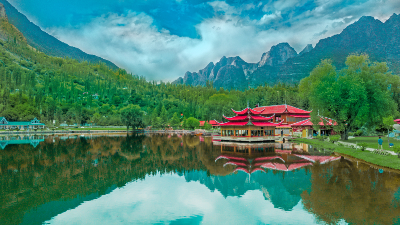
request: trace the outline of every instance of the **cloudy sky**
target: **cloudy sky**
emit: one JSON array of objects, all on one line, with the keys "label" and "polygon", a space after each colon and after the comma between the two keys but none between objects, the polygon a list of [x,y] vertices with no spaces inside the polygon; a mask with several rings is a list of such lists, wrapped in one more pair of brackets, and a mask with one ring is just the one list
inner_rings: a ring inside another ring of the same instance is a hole
[{"label": "cloudy sky", "polygon": [[97,55],[107,59],[132,73],[145,76],[149,80],[173,81],[187,71],[197,71],[203,68],[211,61],[215,63],[223,56],[239,56],[248,62],[258,62],[262,54],[278,43],[287,42],[299,52],[308,44],[316,44],[319,40],[341,32],[346,26],[356,21],[363,15],[372,16],[384,22],[394,13],[400,13],[400,0],[257,0],[230,0],[218,1],[196,0],[56,0],[9,0],[16,8],[44,30],[63,41],[88,53]]}]

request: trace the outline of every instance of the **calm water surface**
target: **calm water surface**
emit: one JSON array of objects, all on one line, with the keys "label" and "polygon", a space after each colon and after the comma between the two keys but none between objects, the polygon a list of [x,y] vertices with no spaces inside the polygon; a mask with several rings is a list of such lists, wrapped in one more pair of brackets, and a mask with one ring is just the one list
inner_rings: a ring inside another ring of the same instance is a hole
[{"label": "calm water surface", "polygon": [[400,224],[400,173],[376,169],[356,161],[331,156],[329,151],[319,150],[305,144],[265,144],[249,145],[214,142],[210,138],[170,135],[144,136],[96,136],[30,137],[0,137],[0,224]]}]

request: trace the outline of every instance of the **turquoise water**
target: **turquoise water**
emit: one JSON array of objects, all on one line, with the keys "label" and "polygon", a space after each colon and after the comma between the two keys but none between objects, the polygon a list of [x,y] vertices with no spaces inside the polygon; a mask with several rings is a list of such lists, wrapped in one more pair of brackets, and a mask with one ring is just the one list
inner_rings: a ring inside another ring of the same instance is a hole
[{"label": "turquoise water", "polygon": [[28,144],[8,145],[0,153],[1,169],[0,173],[1,195],[0,224],[400,224],[400,177],[398,173],[375,169],[359,162],[331,156],[331,152],[316,149],[309,145],[285,144],[264,144],[250,145],[212,142],[211,138],[202,138],[191,136],[164,135],[160,136],[88,136],[48,137],[36,147]]}]

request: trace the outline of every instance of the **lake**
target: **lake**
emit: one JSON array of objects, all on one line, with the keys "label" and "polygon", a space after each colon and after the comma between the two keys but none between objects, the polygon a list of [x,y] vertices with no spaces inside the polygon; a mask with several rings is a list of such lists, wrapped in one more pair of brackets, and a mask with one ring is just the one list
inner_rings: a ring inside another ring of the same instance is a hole
[{"label": "lake", "polygon": [[377,168],[357,161],[333,155],[331,151],[303,144],[282,143],[244,144],[213,142],[211,137],[200,137],[188,135],[132,135],[108,136],[80,135],[70,136],[26,136],[0,137],[0,224],[224,224],[400,224],[400,173]]}]

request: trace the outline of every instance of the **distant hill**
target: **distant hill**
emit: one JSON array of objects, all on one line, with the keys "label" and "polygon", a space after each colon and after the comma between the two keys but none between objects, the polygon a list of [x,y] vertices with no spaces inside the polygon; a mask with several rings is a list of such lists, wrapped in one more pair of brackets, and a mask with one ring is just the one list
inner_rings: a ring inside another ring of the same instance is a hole
[{"label": "distant hill", "polygon": [[205,85],[207,81],[212,81],[216,88],[222,87],[226,89],[245,89],[249,87],[254,87],[264,83],[273,84],[280,82],[287,83],[298,83],[302,78],[307,77],[314,67],[320,63],[322,59],[331,59],[334,65],[339,69],[343,68],[347,55],[354,53],[367,53],[372,61],[380,61],[387,62],[391,71],[395,73],[400,73],[400,15],[394,14],[385,23],[368,16],[361,17],[358,21],[348,26],[339,34],[320,40],[313,49],[312,45],[308,45],[299,54],[287,43],[281,43],[275,46],[271,47],[270,51],[264,53],[258,63],[247,63],[238,56],[234,57],[222,57],[220,61],[214,65],[211,61],[204,69],[197,72],[187,72],[184,76],[173,82],[176,84],[199,85]]},{"label": "distant hill", "polygon": [[94,63],[102,62],[111,68],[115,69],[119,68],[116,65],[109,61],[104,59],[97,56],[88,54],[77,48],[71,46],[59,40],[45,32],[41,30],[41,28],[36,25],[28,20],[26,16],[22,14],[15,8],[6,0],[0,0],[0,1],[4,6],[9,22],[15,26],[24,36],[27,40],[28,44],[50,56],[63,57],[68,57],[80,61],[86,61]]}]

